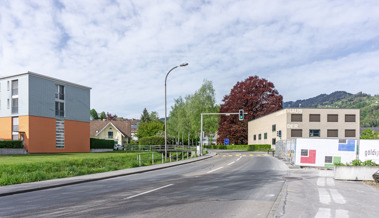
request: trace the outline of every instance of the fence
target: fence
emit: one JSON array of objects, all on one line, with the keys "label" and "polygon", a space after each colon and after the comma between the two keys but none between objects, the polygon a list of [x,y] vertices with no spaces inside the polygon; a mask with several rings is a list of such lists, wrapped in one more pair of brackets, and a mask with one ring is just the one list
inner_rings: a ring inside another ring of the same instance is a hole
[{"label": "fence", "polygon": [[296,156],[296,152],[295,154],[296,148],[296,139],[291,139],[289,140],[283,140],[276,142],[275,149],[275,156],[288,162],[293,165],[295,164]]},{"label": "fence", "polygon": [[[139,162],[139,166],[142,166],[142,162],[145,161],[151,161],[151,164],[154,165],[156,160],[161,160],[161,163],[164,163],[164,155],[162,152],[161,155],[160,155],[156,153],[141,153],[137,154],[137,161]],[[180,160],[180,156],[183,161],[185,156],[184,154],[186,154],[187,159],[192,158],[193,155],[192,152],[186,151],[188,152],[181,152],[175,151],[177,152],[169,152],[169,162],[172,162],[173,159],[176,161]],[[177,154],[173,157],[172,154],[173,153]],[[156,156],[162,156],[160,157],[156,158],[158,157]]]}]

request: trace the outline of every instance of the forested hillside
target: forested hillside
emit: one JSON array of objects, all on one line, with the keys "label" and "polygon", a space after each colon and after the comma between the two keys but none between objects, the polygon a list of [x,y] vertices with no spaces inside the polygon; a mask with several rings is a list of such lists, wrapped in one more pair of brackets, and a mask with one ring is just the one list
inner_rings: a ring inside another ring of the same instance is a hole
[{"label": "forested hillside", "polygon": [[299,100],[295,102],[287,102],[283,103],[283,108],[290,107],[298,107],[301,103],[300,107],[315,108],[360,108],[361,118],[361,127],[379,127],[379,95],[372,96],[361,92],[354,95],[343,91],[339,91],[330,94],[330,95],[323,94],[316,97],[304,100]]}]

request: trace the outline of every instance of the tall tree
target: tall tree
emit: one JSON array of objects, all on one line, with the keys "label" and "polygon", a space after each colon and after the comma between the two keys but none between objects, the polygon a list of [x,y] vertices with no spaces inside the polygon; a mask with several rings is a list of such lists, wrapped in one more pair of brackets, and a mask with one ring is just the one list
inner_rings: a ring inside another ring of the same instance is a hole
[{"label": "tall tree", "polygon": [[247,144],[247,126],[249,121],[281,109],[282,107],[282,97],[275,88],[273,83],[268,81],[265,79],[261,79],[257,76],[252,76],[242,82],[238,82],[232,89],[229,95],[226,95],[223,99],[224,104],[221,104],[220,113],[230,113],[237,112],[241,109],[248,113],[245,117],[243,121],[239,121],[238,116],[221,116],[218,131],[219,137],[216,141],[220,144],[223,144],[224,139],[229,139],[231,144]]},{"label": "tall tree", "polygon": [[154,121],[150,122],[141,122],[138,126],[137,138],[142,138],[146,137],[155,136],[159,131],[163,131],[164,129],[164,124],[161,122],[157,121]]},{"label": "tall tree", "polygon": [[107,112],[106,115],[106,119],[109,121],[113,120],[117,120],[117,115],[115,114],[116,115],[112,115],[112,114]]},{"label": "tall tree", "polygon": [[145,107],[141,116],[140,121],[141,123],[145,123],[146,121],[146,123],[151,121],[150,115],[146,108]]},{"label": "tall tree", "polygon": [[[184,98],[180,97],[177,99],[175,99],[175,105],[171,109],[170,114],[170,118],[168,122],[168,133],[176,137],[185,138],[189,141],[194,138],[196,139],[199,135],[201,127],[201,113],[215,113],[219,111],[219,108],[216,104],[215,96],[215,92],[213,88],[212,82],[205,80],[202,85],[200,89],[196,91],[193,95],[189,95]],[[204,131],[213,133],[217,131],[218,120],[218,116],[204,116]]]},{"label": "tall tree", "polygon": [[106,115],[104,111],[102,113],[101,111],[100,118],[101,120],[105,120],[106,119]]},{"label": "tall tree", "polygon": [[159,116],[157,112],[156,111],[152,111],[149,116],[151,121],[159,121]]},{"label": "tall tree", "polygon": [[90,112],[91,115],[94,120],[98,120],[99,118],[97,113],[95,109],[91,109]]}]

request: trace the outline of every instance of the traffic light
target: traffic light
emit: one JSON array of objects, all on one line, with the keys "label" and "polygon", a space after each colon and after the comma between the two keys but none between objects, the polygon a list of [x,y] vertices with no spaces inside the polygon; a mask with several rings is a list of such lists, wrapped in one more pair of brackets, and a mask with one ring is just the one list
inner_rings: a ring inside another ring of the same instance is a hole
[{"label": "traffic light", "polygon": [[245,110],[241,109],[239,111],[239,119],[241,122],[244,118],[244,111]]},{"label": "traffic light", "polygon": [[281,130],[278,131],[278,135],[281,139]]}]

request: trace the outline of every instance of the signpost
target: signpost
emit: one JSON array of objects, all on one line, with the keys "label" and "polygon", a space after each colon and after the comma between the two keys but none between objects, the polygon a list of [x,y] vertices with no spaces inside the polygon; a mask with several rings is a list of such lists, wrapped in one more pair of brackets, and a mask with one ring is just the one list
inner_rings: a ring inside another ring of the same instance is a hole
[{"label": "signpost", "polygon": [[229,139],[224,139],[224,145],[229,145]]}]

